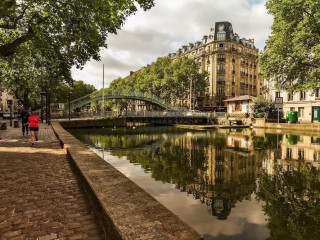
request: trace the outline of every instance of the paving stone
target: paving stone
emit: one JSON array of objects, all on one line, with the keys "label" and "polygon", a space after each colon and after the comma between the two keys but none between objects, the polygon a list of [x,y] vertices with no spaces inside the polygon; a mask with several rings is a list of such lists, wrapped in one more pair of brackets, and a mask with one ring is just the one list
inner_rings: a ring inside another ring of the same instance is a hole
[{"label": "paving stone", "polygon": [[[62,239],[105,239],[102,229],[97,222],[91,205],[82,186],[69,161],[65,152],[62,148],[51,127],[45,124],[40,124],[39,139],[36,143],[36,147],[31,147],[31,143],[30,136],[22,136],[20,128],[9,128],[5,131],[0,131],[0,220],[0,239],[25,239],[37,239],[41,240]],[[93,235],[89,237],[85,238],[89,230]]]}]

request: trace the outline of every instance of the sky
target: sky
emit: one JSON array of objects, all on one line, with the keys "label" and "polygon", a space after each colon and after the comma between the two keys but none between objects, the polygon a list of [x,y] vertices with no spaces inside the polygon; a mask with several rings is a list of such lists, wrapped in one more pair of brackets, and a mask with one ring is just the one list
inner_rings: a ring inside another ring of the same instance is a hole
[{"label": "sky", "polygon": [[118,31],[117,35],[109,35],[107,42],[109,47],[100,51],[101,61],[88,61],[82,70],[73,68],[72,73],[74,80],[82,80],[86,83],[92,84],[98,89],[102,88],[103,65],[104,63],[104,70],[105,88],[109,85],[111,81],[119,77],[125,77],[129,75],[131,71],[136,71],[153,62],[160,57],[167,56],[170,52],[175,52],[183,45],[201,40],[204,35],[208,35],[212,23],[220,21],[228,21],[232,23],[234,32],[247,39],[253,38],[255,41],[255,46],[261,50],[264,48],[266,40],[270,34],[270,28],[273,21],[272,16],[267,13],[265,6],[266,0],[155,0],[155,6],[148,11],[139,10],[136,14],[128,17],[122,29]]}]

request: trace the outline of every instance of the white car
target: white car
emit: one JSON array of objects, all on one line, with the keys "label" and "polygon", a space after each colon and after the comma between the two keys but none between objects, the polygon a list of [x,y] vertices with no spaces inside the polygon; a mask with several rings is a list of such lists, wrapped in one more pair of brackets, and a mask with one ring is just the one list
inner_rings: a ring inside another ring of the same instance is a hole
[{"label": "white car", "polygon": [[3,119],[9,119],[10,117],[10,112],[3,112]]}]

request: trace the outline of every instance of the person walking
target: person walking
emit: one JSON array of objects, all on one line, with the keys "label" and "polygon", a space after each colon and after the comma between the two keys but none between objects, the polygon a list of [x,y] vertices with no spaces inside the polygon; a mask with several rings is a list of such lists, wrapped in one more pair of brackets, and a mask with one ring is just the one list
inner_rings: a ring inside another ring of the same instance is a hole
[{"label": "person walking", "polygon": [[34,147],[35,145],[35,141],[38,141],[38,134],[39,126],[38,122],[40,118],[36,115],[36,111],[32,109],[31,116],[28,117],[28,122],[30,126],[30,130],[32,143],[31,147]]},{"label": "person walking", "polygon": [[23,109],[20,115],[21,120],[22,124],[22,135],[25,136],[25,131],[28,136],[29,130],[29,122],[28,124],[29,120],[28,119],[30,115],[29,114],[25,109]]}]

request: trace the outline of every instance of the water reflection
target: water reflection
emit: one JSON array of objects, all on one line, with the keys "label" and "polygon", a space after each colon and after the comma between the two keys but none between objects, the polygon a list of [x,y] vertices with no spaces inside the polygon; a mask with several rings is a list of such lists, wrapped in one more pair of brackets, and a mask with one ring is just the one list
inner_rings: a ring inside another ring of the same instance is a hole
[{"label": "water reflection", "polygon": [[[105,149],[114,156],[124,157],[133,164],[141,166],[154,180],[172,184],[182,192],[202,203],[206,208],[208,213],[227,226],[231,224],[242,207],[247,214],[253,208],[257,219],[248,221],[252,216],[244,215],[236,219],[247,219],[246,225],[241,231],[236,233],[231,230],[219,229],[217,221],[213,222],[214,226],[199,226],[195,223],[194,227],[209,239],[265,239],[270,235],[270,239],[320,239],[317,227],[320,219],[319,193],[320,185],[319,169],[320,153],[320,138],[315,136],[302,136],[286,133],[277,133],[270,131],[245,129],[240,131],[223,130],[219,131],[193,131],[167,127],[161,127],[155,128],[147,127],[132,129],[106,129],[78,131],[71,131],[75,136],[85,143],[93,147]],[[232,217],[232,209],[239,208]],[[270,232],[266,231],[262,226],[267,226]],[[261,215],[257,211],[264,212],[266,216]],[[263,218],[267,218],[267,224]]]}]

